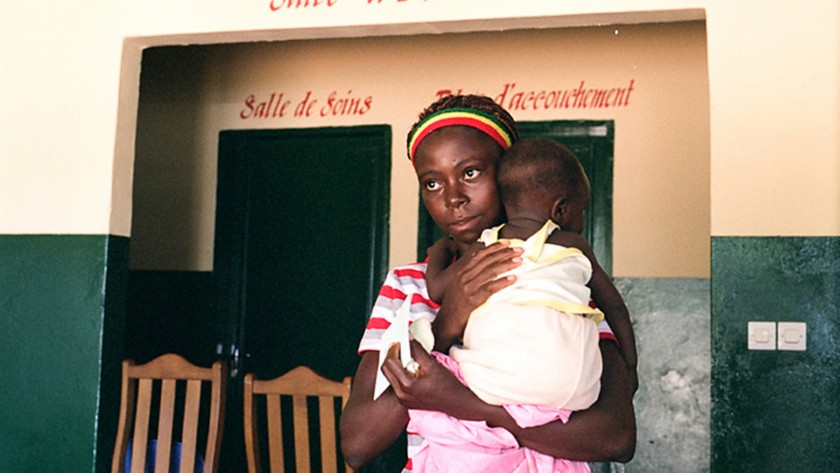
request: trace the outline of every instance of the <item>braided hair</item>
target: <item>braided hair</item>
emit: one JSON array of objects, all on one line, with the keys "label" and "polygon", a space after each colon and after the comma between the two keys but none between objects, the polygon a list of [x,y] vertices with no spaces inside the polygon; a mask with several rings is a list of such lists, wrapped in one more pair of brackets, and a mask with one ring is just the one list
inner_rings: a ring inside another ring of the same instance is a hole
[{"label": "braided hair", "polygon": [[424,109],[420,114],[417,121],[411,127],[407,135],[406,144],[410,151],[412,139],[419,126],[431,115],[445,110],[466,109],[470,109],[483,113],[492,117],[507,129],[511,142],[516,142],[519,138],[519,132],[515,121],[506,109],[502,107],[490,98],[482,95],[447,95],[442,97]]}]

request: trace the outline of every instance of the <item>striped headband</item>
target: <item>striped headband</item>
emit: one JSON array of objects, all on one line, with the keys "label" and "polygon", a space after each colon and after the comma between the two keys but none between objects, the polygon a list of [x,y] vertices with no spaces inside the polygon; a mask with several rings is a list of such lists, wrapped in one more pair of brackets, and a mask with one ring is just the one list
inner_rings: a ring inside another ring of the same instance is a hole
[{"label": "striped headband", "polygon": [[491,138],[505,150],[512,145],[511,132],[499,119],[486,113],[471,108],[453,108],[439,111],[431,114],[418,124],[411,137],[408,147],[409,158],[413,165],[416,151],[420,144],[430,133],[441,128],[458,125],[471,127],[480,130]]}]

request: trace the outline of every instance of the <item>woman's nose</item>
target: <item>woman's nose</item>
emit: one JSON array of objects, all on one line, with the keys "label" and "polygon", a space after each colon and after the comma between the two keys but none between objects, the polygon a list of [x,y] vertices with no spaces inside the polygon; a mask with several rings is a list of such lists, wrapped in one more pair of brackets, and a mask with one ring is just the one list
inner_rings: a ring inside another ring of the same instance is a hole
[{"label": "woman's nose", "polygon": [[459,186],[447,186],[446,202],[447,206],[451,208],[456,208],[462,205],[468,201],[467,197],[462,191]]}]

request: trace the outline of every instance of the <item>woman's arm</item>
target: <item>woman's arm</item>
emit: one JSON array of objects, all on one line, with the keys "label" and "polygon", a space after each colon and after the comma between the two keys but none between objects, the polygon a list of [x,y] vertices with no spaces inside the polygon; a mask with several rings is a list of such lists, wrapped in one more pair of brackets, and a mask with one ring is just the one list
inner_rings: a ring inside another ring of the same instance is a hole
[{"label": "woman's arm", "polygon": [[602,374],[599,399],[587,410],[575,412],[566,424],[558,420],[544,425],[528,428],[520,428],[504,408],[483,402],[445,368],[429,356],[416,342],[412,342],[412,355],[421,367],[414,376],[403,369],[396,355],[396,347],[391,351],[383,366],[383,371],[390,381],[395,395],[401,404],[409,409],[435,410],[463,420],[484,420],[490,425],[507,429],[516,437],[521,446],[558,458],[588,462],[609,461],[628,462],[635,454],[636,430],[631,388],[623,360],[614,342],[607,340],[600,342],[604,368]]},{"label": "woman's arm", "polygon": [[399,402],[391,389],[387,390],[374,402],[373,393],[378,364],[378,351],[369,351],[364,353],[352,382],[350,395],[340,417],[341,445],[342,454],[346,462],[355,469],[370,462],[391,445],[404,431],[408,421],[407,411]]},{"label": "woman's arm", "polygon": [[503,418],[504,423],[499,425],[511,431],[522,446],[556,457],[579,461],[609,461],[628,462],[634,457],[636,442],[636,424],[632,401],[633,393],[631,383],[622,357],[615,343],[609,340],[601,340],[600,345],[603,362],[603,368],[599,398],[590,408],[573,413],[567,424],[557,421],[544,425],[524,429],[520,428],[513,422]]}]

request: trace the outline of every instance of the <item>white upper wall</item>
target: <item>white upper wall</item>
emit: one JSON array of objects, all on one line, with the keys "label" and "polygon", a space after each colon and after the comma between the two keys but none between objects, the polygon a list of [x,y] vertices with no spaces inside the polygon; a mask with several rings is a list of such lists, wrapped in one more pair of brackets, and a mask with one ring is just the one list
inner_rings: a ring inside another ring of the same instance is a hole
[{"label": "white upper wall", "polygon": [[[270,10],[271,0],[230,2],[186,0],[178,2],[159,1],[92,0],[60,3],[0,2],[0,104],[0,233],[130,234],[131,181],[140,51],[143,45],[311,37],[337,37],[506,28],[521,22],[554,26],[698,18],[704,9],[707,22],[711,118],[711,234],[717,235],[840,235],[840,67],[840,4],[835,0],[815,0],[802,5],[783,0],[750,3],[721,0],[638,0],[630,13],[624,1],[538,0],[527,2],[472,0],[310,0],[308,8]],[[176,36],[134,39],[123,45],[124,38],[162,35]]]}]

